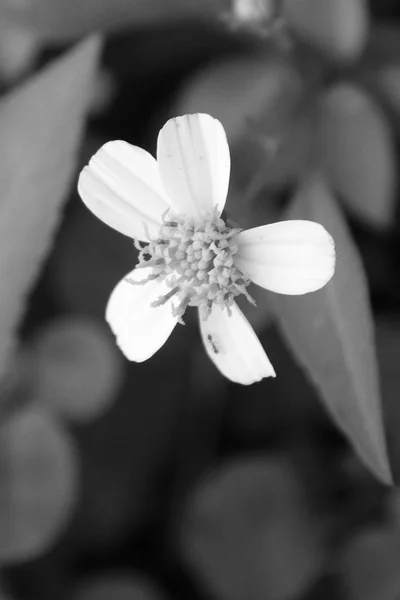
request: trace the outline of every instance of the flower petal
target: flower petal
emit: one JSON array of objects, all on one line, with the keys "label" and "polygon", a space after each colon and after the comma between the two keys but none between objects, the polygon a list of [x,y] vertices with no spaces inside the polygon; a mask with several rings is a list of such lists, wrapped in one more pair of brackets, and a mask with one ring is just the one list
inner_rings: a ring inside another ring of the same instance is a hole
[{"label": "flower petal", "polygon": [[157,235],[161,222],[161,216],[171,206],[162,185],[156,160],[147,151],[123,141],[114,141],[104,144],[91,159],[88,166],[84,168],[79,177],[78,190],[83,201],[90,210],[105,223],[124,234],[140,240],[147,240],[146,231],[146,226],[152,235]]},{"label": "flower petal", "polygon": [[256,334],[238,306],[234,303],[232,307],[230,317],[227,311],[216,305],[212,307],[211,313],[206,320],[200,318],[200,326],[203,342],[207,353],[221,373],[230,380],[245,385],[249,385],[270,376],[275,377],[275,372]]},{"label": "flower petal", "polygon": [[209,213],[216,207],[220,215],[225,204],[229,184],[230,166],[230,157],[229,148],[224,128],[220,122],[207,114],[192,114],[170,119],[161,130],[158,139],[157,156],[161,177],[172,204],[177,212],[197,219]]},{"label": "flower petal", "polygon": [[178,318],[173,316],[171,300],[158,307],[152,307],[151,303],[171,291],[163,282],[153,280],[143,284],[139,284],[151,274],[151,268],[139,268],[134,270],[118,283],[112,292],[106,308],[106,319],[116,337],[117,344],[128,359],[137,362],[141,362],[146,360],[159,350],[169,337],[177,322]]},{"label": "flower petal", "polygon": [[247,230],[239,233],[236,239],[239,249],[235,259],[235,265],[256,284],[269,290],[284,294],[298,295],[318,290],[328,282],[333,275],[335,267],[335,251],[333,239],[322,225],[315,222],[302,220],[291,220],[263,226]]}]

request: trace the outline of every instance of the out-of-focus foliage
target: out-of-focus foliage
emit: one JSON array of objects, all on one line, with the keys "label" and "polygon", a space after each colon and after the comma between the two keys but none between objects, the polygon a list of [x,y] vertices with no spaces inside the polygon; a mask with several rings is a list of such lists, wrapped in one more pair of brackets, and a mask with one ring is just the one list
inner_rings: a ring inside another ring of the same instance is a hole
[{"label": "out-of-focus foliage", "polygon": [[378,227],[389,227],[393,221],[395,208],[396,180],[397,167],[395,158],[394,137],[384,114],[362,89],[350,84],[341,84],[328,91],[321,103],[320,132],[321,130],[320,150],[327,177],[331,182],[333,187],[343,198],[350,209],[363,219]]},{"label": "out-of-focus foliage", "polygon": [[33,3],[28,3],[17,1],[0,0],[0,10],[4,18],[24,24],[41,34],[46,39],[57,40],[85,35],[93,31],[126,29],[128,27],[139,27],[182,19],[195,17],[200,18],[207,17],[225,9],[230,3],[226,0],[203,0],[199,2],[195,0],[168,0],[168,4],[163,0],[70,0],[66,3],[52,0],[37,0]]},{"label": "out-of-focus foliage", "polygon": [[58,413],[77,421],[85,421],[93,418],[107,410],[109,403],[116,395],[122,383],[122,360],[108,332],[96,322],[81,318],[67,318],[53,322],[36,337],[33,350],[35,379],[33,383],[34,389],[33,394],[37,401]]},{"label": "out-of-focus foliage", "polygon": [[43,410],[33,407],[26,409],[20,409],[2,421],[0,433],[0,444],[2,451],[0,466],[0,559],[3,563],[26,560],[44,552],[54,541],[71,516],[77,493],[77,466],[74,444],[60,423],[55,420]]},{"label": "out-of-focus foliage", "polygon": [[269,600],[287,600],[300,596],[318,576],[326,559],[323,527],[309,510],[305,501],[305,492],[290,464],[282,457],[257,457],[225,465],[199,484],[189,497],[182,525],[182,557],[219,599],[239,600],[245,597]]},{"label": "out-of-focus foliage", "polygon": [[14,80],[26,73],[33,65],[37,56],[38,42],[38,36],[28,28],[18,25],[14,25],[6,20],[2,20],[0,27],[0,80]]},{"label": "out-of-focus foliage", "polygon": [[321,49],[332,59],[348,61],[356,58],[363,49],[366,42],[369,24],[369,16],[365,0],[284,0],[284,14],[289,26],[293,27],[294,32],[299,34],[307,42]]},{"label": "out-of-focus foliage", "polygon": [[3,99],[0,105],[0,176],[1,188],[0,211],[0,271],[1,293],[0,334],[0,374],[4,375],[16,328],[25,308],[24,304],[41,266],[49,251],[51,242],[61,217],[61,209],[71,182],[78,147],[91,93],[91,79],[97,60],[99,48],[99,40],[93,39],[77,48],[72,53],[22,85]]},{"label": "out-of-focus foliage", "polygon": [[399,531],[388,528],[366,530],[354,538],[347,547],[340,561],[340,567],[349,600],[358,600],[362,598],[366,600],[380,600],[384,598],[388,600],[397,600],[399,596],[400,584],[400,574],[398,568],[400,560],[400,538]]}]

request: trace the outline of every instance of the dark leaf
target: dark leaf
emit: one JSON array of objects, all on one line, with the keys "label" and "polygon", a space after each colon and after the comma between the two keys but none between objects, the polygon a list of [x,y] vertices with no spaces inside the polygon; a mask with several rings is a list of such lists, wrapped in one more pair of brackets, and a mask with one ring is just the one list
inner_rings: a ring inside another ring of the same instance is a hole
[{"label": "dark leaf", "polygon": [[384,435],[375,351],[373,325],[366,281],[360,257],[336,203],[324,181],[316,175],[305,182],[298,192],[287,216],[291,219],[305,219],[317,221],[325,227],[335,240],[337,255],[336,272],[331,281],[322,290],[302,296],[290,296],[270,294],[271,304],[289,345],[320,391],[321,397],[337,423],[344,431],[357,451],[376,476],[386,483],[391,482],[391,477]]}]

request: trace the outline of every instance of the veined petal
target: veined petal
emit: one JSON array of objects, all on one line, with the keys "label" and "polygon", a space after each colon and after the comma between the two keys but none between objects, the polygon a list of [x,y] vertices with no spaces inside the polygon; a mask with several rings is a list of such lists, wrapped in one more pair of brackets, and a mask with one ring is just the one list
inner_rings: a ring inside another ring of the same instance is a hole
[{"label": "veined petal", "polygon": [[151,235],[157,235],[160,227],[162,214],[171,206],[162,185],[156,160],[147,151],[123,141],[114,141],[104,144],[91,159],[88,166],[84,168],[79,177],[78,190],[83,201],[94,214],[109,226],[130,237],[147,241],[146,226]]},{"label": "veined petal", "polygon": [[207,353],[221,373],[230,380],[245,385],[249,385],[270,376],[275,377],[275,372],[256,334],[238,306],[234,303],[231,309],[230,317],[227,310],[215,305],[211,308],[211,313],[206,320],[200,318],[200,329],[204,345]]},{"label": "veined petal", "polygon": [[134,270],[118,283],[112,292],[106,308],[106,319],[116,337],[117,344],[128,359],[137,362],[145,361],[161,348],[170,335],[176,324],[178,319],[172,315],[172,301],[168,300],[162,306],[152,307],[151,303],[171,291],[164,283],[157,280],[153,280],[140,284],[139,282],[147,279],[151,272],[151,268],[139,268]]},{"label": "veined petal", "polygon": [[234,258],[235,265],[256,284],[269,290],[284,294],[297,295],[315,291],[324,286],[332,278],[335,267],[335,251],[333,239],[322,225],[315,222],[302,220],[291,220],[258,227],[241,232],[236,238],[239,248],[238,252]]},{"label": "veined petal", "polygon": [[192,114],[170,119],[161,130],[158,138],[157,159],[163,184],[176,211],[189,217],[200,218],[216,208],[220,215],[225,204],[229,184],[230,166],[230,157],[229,148],[224,128],[220,122],[207,114]]}]

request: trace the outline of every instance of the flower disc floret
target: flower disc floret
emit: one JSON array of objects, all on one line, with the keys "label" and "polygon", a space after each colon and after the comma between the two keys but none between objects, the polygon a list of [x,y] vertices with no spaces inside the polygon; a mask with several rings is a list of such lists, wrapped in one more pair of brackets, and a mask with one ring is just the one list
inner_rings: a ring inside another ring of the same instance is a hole
[{"label": "flower disc floret", "polygon": [[235,239],[240,229],[230,227],[215,213],[198,222],[180,215],[172,215],[169,210],[163,217],[163,222],[157,238],[149,238],[149,242],[143,246],[137,245],[140,251],[138,267],[151,267],[152,273],[141,284],[156,279],[164,281],[171,291],[153,302],[153,306],[159,306],[175,296],[179,302],[173,307],[173,314],[181,318],[188,306],[198,307],[202,318],[207,319],[214,304],[226,309],[229,313],[236,296],[244,294],[249,301],[255,303],[246,290],[251,281],[234,265],[234,255],[239,251]]}]

